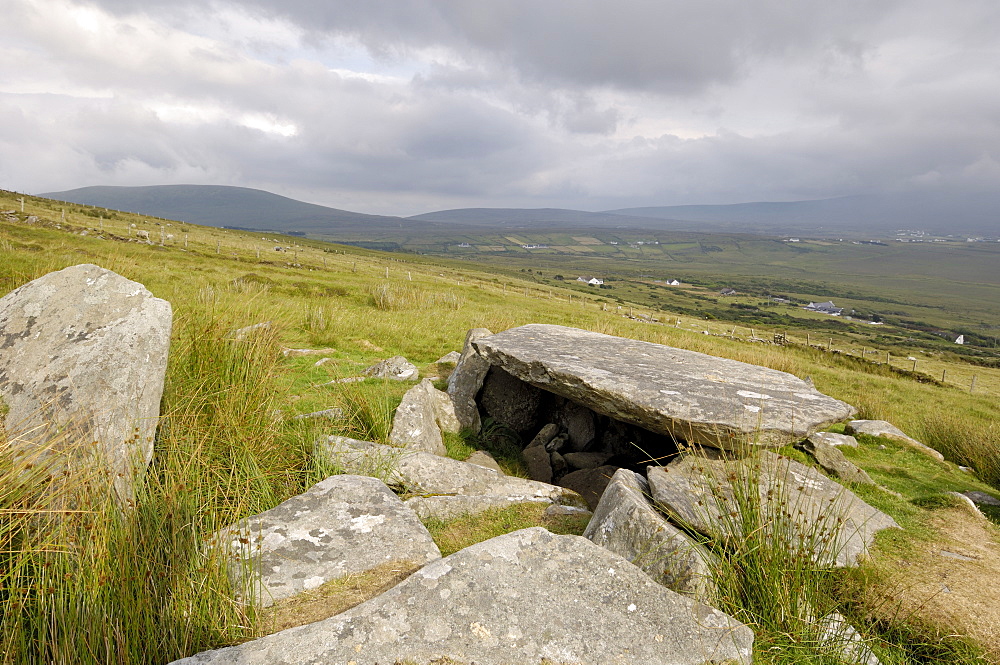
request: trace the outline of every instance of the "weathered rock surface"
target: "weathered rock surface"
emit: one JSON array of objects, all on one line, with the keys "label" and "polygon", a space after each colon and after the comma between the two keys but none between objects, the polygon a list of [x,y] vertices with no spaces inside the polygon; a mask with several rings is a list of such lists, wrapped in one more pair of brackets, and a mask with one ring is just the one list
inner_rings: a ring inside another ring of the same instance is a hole
[{"label": "weathered rock surface", "polygon": [[[213,539],[217,546],[227,547],[238,559],[229,569],[237,588],[253,588],[253,593],[263,607],[347,575],[364,572],[386,564],[416,569],[440,557],[440,553],[427,530],[412,511],[381,481],[365,476],[340,475],[327,478],[306,491],[263,513],[251,517],[216,534]],[[242,576],[252,567],[253,580],[245,580]]]},{"label": "weathered rock surface", "polygon": [[595,452],[589,453],[567,453],[563,456],[570,468],[577,469],[590,469],[600,467],[613,456],[609,453]]},{"label": "weathered rock surface", "polygon": [[475,545],[426,566],[393,589],[335,617],[233,647],[203,653],[176,663],[255,664],[371,665],[410,661],[422,664],[445,658],[476,665],[538,665],[544,660],[562,664],[698,665],[710,662],[751,663],[752,631],[719,611],[675,593],[653,582],[645,573],[621,557],[577,536],[556,536],[538,527],[507,534]]},{"label": "weathered rock surface", "polygon": [[13,445],[15,455],[73,465],[92,461],[96,455],[108,471],[119,500],[126,503],[132,499],[134,474],[150,462],[162,395],[172,321],[171,304],[154,296],[142,285],[95,265],[84,264],[53,272],[20,287],[0,299],[0,396],[8,411],[1,423]]},{"label": "weathered rock surface", "polygon": [[716,591],[711,572],[716,558],[708,551],[666,520],[650,503],[648,483],[641,476],[627,469],[618,469],[606,489],[583,535],[595,543],[624,557],[641,568],[655,580],[669,588],[710,604]]},{"label": "weathered rock surface", "polygon": [[479,353],[473,345],[476,340],[493,335],[487,328],[478,328],[468,331],[460,358],[449,377],[447,392],[453,403],[457,417],[462,427],[478,433],[481,427],[481,422],[476,399],[490,366],[488,362]]},{"label": "weathered rock surface", "polygon": [[431,453],[437,455],[445,455],[447,451],[443,441],[441,421],[454,432],[457,424],[454,413],[447,395],[436,390],[429,379],[424,379],[421,383],[406,392],[395,413],[389,439],[393,445]]},{"label": "weathered rock surface", "polygon": [[762,445],[781,445],[801,439],[812,431],[852,416],[854,407],[824,395],[802,380],[783,372],[679,349],[559,326],[534,324],[512,329],[472,342],[485,359],[525,382],[564,397],[608,417],[689,442],[724,448],[746,441]]},{"label": "weathered rock surface", "polygon": [[831,432],[813,432],[808,438],[821,441],[831,446],[838,447],[843,447],[858,448],[858,442],[853,436]]},{"label": "weathered rock surface", "polygon": [[762,450],[758,464],[753,459],[731,462],[687,455],[664,467],[650,467],[647,475],[654,501],[672,517],[711,537],[725,539],[743,539],[742,512],[734,496],[751,496],[756,482],[760,509],[765,527],[773,530],[776,538],[789,531],[790,545],[813,544],[828,536],[832,544],[814,548],[813,556],[819,566],[854,566],[872,543],[876,532],[886,528],[899,528],[893,519],[869,505],[845,488],[816,470],[784,457]]},{"label": "weathered rock surface", "polygon": [[525,497],[532,499],[545,499],[555,503],[585,507],[585,502],[577,493],[565,488],[502,474],[492,469],[426,453],[359,441],[343,437],[332,436],[317,443],[315,453],[352,473],[367,475],[374,470],[386,483],[401,485],[411,493],[427,495],[447,495]]},{"label": "weathered rock surface", "polygon": [[848,460],[838,448],[827,443],[825,438],[812,434],[796,446],[812,456],[820,466],[829,474],[843,481],[848,482],[871,485],[875,484],[868,474]]},{"label": "weathered rock surface", "polygon": [[553,471],[549,454],[543,446],[532,446],[523,450],[522,456],[530,478],[537,481],[547,483],[552,483]]},{"label": "weathered rock surface", "polygon": [[970,490],[961,493],[966,497],[972,501],[977,505],[984,505],[993,507],[1000,506],[1000,500],[993,496],[982,491]]},{"label": "weathered rock surface", "polygon": [[500,509],[522,504],[540,504],[548,506],[554,505],[549,498],[540,497],[529,495],[505,495],[490,494],[469,496],[463,495],[433,495],[412,497],[404,501],[405,505],[421,518],[435,518],[443,520],[449,520],[468,515],[474,515],[493,509]]},{"label": "weathered rock surface", "polygon": [[394,356],[378,363],[364,370],[363,374],[368,377],[400,381],[417,381],[419,378],[419,371],[417,367],[401,356]]},{"label": "weathered rock surface", "polygon": [[592,511],[596,508],[605,489],[618,469],[616,466],[605,465],[599,467],[574,471],[561,477],[559,481],[560,485],[579,493],[586,501],[588,506]]},{"label": "weathered rock surface", "polygon": [[488,372],[479,395],[478,402],[487,415],[504,424],[518,432],[524,432],[537,426],[542,393],[540,389],[512,376],[500,368],[492,367]]},{"label": "weathered rock surface", "polygon": [[944,458],[941,453],[910,437],[890,423],[882,420],[853,420],[845,427],[845,432],[849,434],[862,434],[887,438],[905,443],[935,459],[943,462]]}]

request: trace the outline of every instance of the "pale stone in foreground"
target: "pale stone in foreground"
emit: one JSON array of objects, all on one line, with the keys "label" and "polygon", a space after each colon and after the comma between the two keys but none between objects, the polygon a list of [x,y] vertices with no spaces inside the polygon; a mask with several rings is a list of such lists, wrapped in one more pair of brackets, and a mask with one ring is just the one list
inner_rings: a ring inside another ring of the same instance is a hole
[{"label": "pale stone in foreground", "polygon": [[665,519],[650,503],[648,483],[641,476],[627,469],[618,469],[605,491],[583,535],[597,544],[624,557],[641,568],[656,581],[671,589],[691,596],[702,602],[711,603],[716,590],[712,577],[712,568],[717,558]]},{"label": "pale stone in foreground", "polygon": [[752,631],[726,614],[661,587],[630,562],[578,536],[557,536],[537,527],[495,537],[425,566],[393,589],[338,616],[229,648],[202,653],[176,663],[196,664],[285,665],[389,665],[398,661],[424,664],[444,658],[475,665],[538,665],[545,659],[558,664],[700,665],[711,662],[751,663]]},{"label": "pale stone in foreground", "polygon": [[8,409],[2,423],[15,455],[75,465],[98,455],[108,471],[119,500],[127,504],[133,497],[134,473],[145,469],[151,458],[165,376],[172,321],[171,306],[167,301],[154,297],[144,286],[96,265],[82,264],[51,273],[18,288],[0,299],[0,396]]},{"label": "pale stone in foreground", "polygon": [[347,575],[364,572],[386,564],[417,568],[441,556],[427,530],[412,511],[380,480],[362,476],[340,475],[330,477],[268,511],[251,517],[216,534],[212,539],[217,545],[227,547],[238,558],[229,568],[238,588],[250,587],[243,575],[252,568],[253,594],[264,607]]},{"label": "pale stone in foreground", "polygon": [[395,412],[389,440],[392,445],[428,452],[437,455],[445,455],[447,451],[443,441],[442,432],[435,416],[435,398],[429,391],[436,391],[428,378],[406,392]]},{"label": "pale stone in foreground", "polygon": [[531,324],[474,341],[473,345],[486,360],[525,382],[564,397],[606,416],[691,443],[726,448],[745,442],[776,446],[797,441],[812,431],[846,419],[855,413],[854,407],[816,391],[809,383],[784,372],[685,350],[554,325]]}]

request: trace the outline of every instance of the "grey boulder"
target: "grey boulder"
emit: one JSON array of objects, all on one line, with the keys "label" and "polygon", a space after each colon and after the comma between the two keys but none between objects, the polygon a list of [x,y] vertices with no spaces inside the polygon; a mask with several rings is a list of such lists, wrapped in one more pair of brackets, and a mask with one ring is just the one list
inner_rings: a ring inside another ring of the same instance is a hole
[{"label": "grey boulder", "polygon": [[595,543],[624,557],[642,569],[656,581],[673,590],[693,597],[710,605],[717,589],[712,577],[712,567],[716,563],[714,555],[665,519],[650,503],[648,483],[641,476],[627,469],[618,469],[606,489],[583,535]]},{"label": "grey boulder", "polygon": [[49,463],[76,465],[97,462],[106,472],[120,502],[127,504],[133,499],[135,477],[150,462],[165,376],[173,313],[169,302],[154,297],[144,286],[96,265],[82,264],[51,273],[18,288],[0,299],[0,396],[7,409],[2,424],[15,456],[33,460],[36,464]]},{"label": "grey boulder", "polygon": [[468,330],[460,358],[449,377],[447,392],[453,403],[457,417],[462,427],[479,433],[481,422],[476,399],[490,366],[488,361],[482,358],[474,346],[475,340],[492,335],[488,329],[482,328]]},{"label": "grey boulder", "polygon": [[845,431],[849,434],[861,434],[886,438],[904,443],[925,454],[939,461],[943,461],[944,457],[940,452],[910,437],[889,422],[882,420],[853,420],[846,426]]},{"label": "grey boulder", "polygon": [[818,392],[807,382],[784,372],[666,346],[554,325],[534,324],[514,328],[473,342],[473,346],[491,364],[532,385],[564,397],[605,416],[692,443],[728,449],[748,443],[767,446],[779,446],[799,440],[811,432],[853,416],[855,408]]},{"label": "grey boulder", "polygon": [[235,558],[229,570],[238,588],[251,595],[264,607],[351,574],[361,573],[388,564],[415,569],[440,557],[440,553],[427,530],[413,512],[381,481],[365,476],[338,475],[327,478],[306,491],[265,512],[248,518],[215,534],[213,541],[216,546],[228,548]]},{"label": "grey boulder", "polygon": [[699,665],[712,662],[751,663],[752,631],[724,613],[663,588],[627,560],[578,536],[557,536],[537,527],[495,537],[425,566],[393,589],[335,617],[228,648],[199,654],[177,663],[320,665],[326,664],[387,665],[397,662],[429,663],[447,659],[476,665],[538,665],[543,662],[580,665],[620,663],[635,665]]},{"label": "grey boulder", "polygon": [[886,528],[899,528],[892,518],[866,503],[847,489],[815,470],[791,459],[761,450],[759,456],[736,461],[707,458],[689,454],[664,467],[649,467],[647,475],[654,501],[672,518],[710,537],[731,541],[744,538],[743,514],[758,515],[766,536],[785,539],[789,546],[807,550],[818,565],[824,567],[854,566],[874,541],[875,533]]}]

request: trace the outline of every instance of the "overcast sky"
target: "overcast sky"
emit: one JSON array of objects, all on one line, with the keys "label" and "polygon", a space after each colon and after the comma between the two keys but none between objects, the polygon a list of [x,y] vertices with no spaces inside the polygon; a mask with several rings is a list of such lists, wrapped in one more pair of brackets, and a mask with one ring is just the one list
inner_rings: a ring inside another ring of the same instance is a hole
[{"label": "overcast sky", "polygon": [[2,0],[3,47],[0,53],[0,188],[35,193],[93,185],[216,184],[248,186],[330,206],[374,213],[405,215],[465,206],[564,207],[593,210],[633,206],[808,199],[915,188],[997,189],[1000,185],[1000,5],[996,0],[616,0],[437,0],[246,0],[242,2],[171,0]]}]

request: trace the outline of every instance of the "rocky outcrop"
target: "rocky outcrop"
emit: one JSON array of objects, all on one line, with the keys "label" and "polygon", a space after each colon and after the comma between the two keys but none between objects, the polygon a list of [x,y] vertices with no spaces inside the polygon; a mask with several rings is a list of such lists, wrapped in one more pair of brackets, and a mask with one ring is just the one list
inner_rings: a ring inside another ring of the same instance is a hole
[{"label": "rocky outcrop", "polygon": [[171,304],[153,296],[144,286],[96,265],[84,264],[53,272],[20,287],[0,299],[0,396],[7,409],[3,424],[16,456],[54,465],[53,471],[99,461],[121,502],[127,504],[132,500],[135,475],[150,462],[164,381],[172,321]]},{"label": "rocky outcrop", "polygon": [[650,467],[647,475],[654,501],[673,519],[713,538],[728,540],[743,538],[743,513],[748,509],[760,515],[768,536],[787,540],[790,545],[812,550],[812,555],[819,566],[854,566],[874,541],[875,533],[886,528],[899,528],[892,518],[869,505],[851,492],[816,470],[788,458],[762,450],[758,459],[731,461],[687,455],[664,467]]},{"label": "rocky outcrop", "polygon": [[943,461],[944,457],[940,452],[910,437],[889,422],[882,420],[852,420],[845,428],[846,434],[861,434],[886,438],[904,443],[917,450],[939,461]]},{"label": "rocky outcrop", "polygon": [[565,664],[698,665],[711,662],[751,663],[752,631],[727,615],[656,584],[643,571],[621,557],[577,536],[556,536],[538,527],[493,538],[427,565],[393,589],[338,616],[225,649],[207,652],[177,662],[187,664],[328,664],[385,665],[396,662],[426,663],[448,659],[480,665],[537,665],[542,662]]},{"label": "rocky outcrop", "polygon": [[846,419],[856,411],[853,407],[816,391],[809,383],[783,372],[685,350],[554,325],[531,324],[473,341],[472,345],[486,361],[530,385],[555,394],[602,415],[686,442],[728,449],[747,443],[769,446],[795,442],[815,430]]},{"label": "rocky outcrop", "polygon": [[711,603],[716,591],[712,576],[715,557],[666,519],[650,504],[648,483],[639,475],[626,469],[620,469],[615,474],[603,495],[583,535],[595,543],[624,557],[642,569],[656,581],[671,589],[691,596],[702,602]]},{"label": "rocky outcrop", "polygon": [[211,539],[215,546],[228,548],[235,557],[229,571],[237,588],[252,596],[263,607],[348,575],[365,572],[386,564],[415,569],[441,556],[427,530],[412,511],[382,482],[371,477],[340,475],[330,477],[272,509],[219,532]]},{"label": "rocky outcrop", "polygon": [[557,486],[505,475],[493,469],[427,453],[334,436],[316,443],[315,454],[348,472],[367,475],[378,474],[388,483],[402,487],[405,491],[416,496],[407,501],[415,510],[419,509],[423,515],[432,515],[434,506],[448,506],[445,512],[449,517],[456,514],[457,506],[482,507],[482,511],[494,504],[484,499],[469,502],[463,497],[501,497],[507,506],[513,503],[546,502],[585,507],[586,503],[576,492]]},{"label": "rocky outcrop", "polygon": [[478,433],[481,427],[481,422],[476,399],[490,366],[488,361],[481,357],[474,345],[475,340],[492,335],[488,329],[478,328],[468,331],[460,358],[449,377],[448,394],[454,405],[456,415],[462,427]]}]

